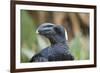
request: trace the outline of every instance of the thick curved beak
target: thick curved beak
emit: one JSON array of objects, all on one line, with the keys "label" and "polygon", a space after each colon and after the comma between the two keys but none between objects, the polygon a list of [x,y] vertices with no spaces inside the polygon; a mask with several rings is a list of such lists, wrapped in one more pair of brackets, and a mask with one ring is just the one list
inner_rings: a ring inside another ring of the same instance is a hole
[{"label": "thick curved beak", "polygon": [[40,30],[39,27],[36,31],[37,34],[47,34],[53,31],[53,28],[51,27],[44,27],[46,28],[41,28]]}]

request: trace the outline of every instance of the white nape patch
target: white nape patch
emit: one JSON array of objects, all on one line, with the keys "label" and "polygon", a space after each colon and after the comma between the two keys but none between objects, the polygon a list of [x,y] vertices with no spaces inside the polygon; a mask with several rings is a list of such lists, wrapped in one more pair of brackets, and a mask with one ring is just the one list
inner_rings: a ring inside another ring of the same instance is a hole
[{"label": "white nape patch", "polygon": [[49,46],[50,46],[50,42],[46,37],[41,35],[37,35],[37,37],[38,45],[41,50]]},{"label": "white nape patch", "polygon": [[65,30],[65,37],[67,41],[68,39],[68,37],[67,30]]}]

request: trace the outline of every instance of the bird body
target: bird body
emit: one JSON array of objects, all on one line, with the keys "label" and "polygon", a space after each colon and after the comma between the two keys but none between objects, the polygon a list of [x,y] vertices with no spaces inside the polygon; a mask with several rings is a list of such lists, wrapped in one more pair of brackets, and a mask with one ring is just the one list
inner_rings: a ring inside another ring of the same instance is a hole
[{"label": "bird body", "polygon": [[43,24],[38,27],[38,31],[40,35],[42,35],[46,37],[50,40],[51,44],[52,45],[44,49],[31,58],[30,62],[40,62],[55,61],[61,61],[70,60],[74,60],[74,58],[71,54],[69,50],[69,48],[67,44],[65,36],[64,29],[62,26],[58,26],[50,23],[47,23]]},{"label": "bird body", "polygon": [[36,61],[34,62],[38,61],[36,62],[50,61],[62,61],[69,60],[73,60],[74,58],[69,51],[67,46],[65,47],[66,46],[62,46],[65,44],[58,43],[50,47],[48,47],[44,49],[40,52],[34,56],[33,57],[31,60],[31,62]]}]

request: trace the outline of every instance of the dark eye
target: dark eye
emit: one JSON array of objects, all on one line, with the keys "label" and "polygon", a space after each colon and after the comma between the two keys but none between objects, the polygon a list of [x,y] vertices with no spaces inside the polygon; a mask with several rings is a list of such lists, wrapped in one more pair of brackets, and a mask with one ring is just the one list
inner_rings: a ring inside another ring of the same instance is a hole
[{"label": "dark eye", "polygon": [[55,33],[61,34],[60,28],[56,27],[53,29],[57,32]]}]

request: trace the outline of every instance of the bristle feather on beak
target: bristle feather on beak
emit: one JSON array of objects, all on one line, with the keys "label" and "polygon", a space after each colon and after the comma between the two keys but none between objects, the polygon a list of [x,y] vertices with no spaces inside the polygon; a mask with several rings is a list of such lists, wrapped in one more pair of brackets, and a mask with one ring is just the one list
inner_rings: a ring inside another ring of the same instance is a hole
[{"label": "bristle feather on beak", "polygon": [[67,41],[68,39],[68,35],[66,29],[65,31],[65,37]]}]

